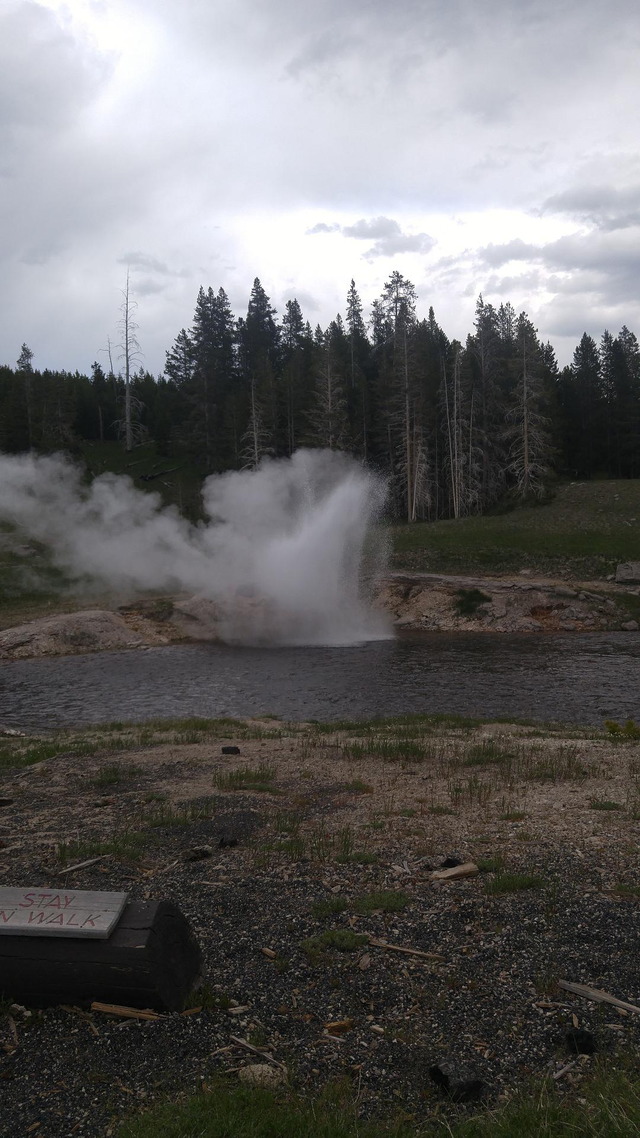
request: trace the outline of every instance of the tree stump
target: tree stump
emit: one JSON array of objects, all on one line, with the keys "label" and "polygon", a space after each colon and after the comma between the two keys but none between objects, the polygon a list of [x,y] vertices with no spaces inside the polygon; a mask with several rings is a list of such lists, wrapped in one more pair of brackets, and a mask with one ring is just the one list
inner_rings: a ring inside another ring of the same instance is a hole
[{"label": "tree stump", "polygon": [[107,939],[21,935],[0,936],[0,994],[31,1007],[44,1007],[64,1003],[80,1005],[98,1001],[162,1011],[179,1011],[202,973],[202,953],[185,917],[172,902],[132,902],[126,904],[118,923]]}]

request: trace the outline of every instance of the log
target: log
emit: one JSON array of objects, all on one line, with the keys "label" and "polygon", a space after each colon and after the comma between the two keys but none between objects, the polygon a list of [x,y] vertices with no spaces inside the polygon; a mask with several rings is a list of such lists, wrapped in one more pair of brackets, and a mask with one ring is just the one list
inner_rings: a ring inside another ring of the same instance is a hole
[{"label": "log", "polygon": [[200,978],[202,967],[201,951],[185,917],[172,902],[127,902],[115,928],[107,939],[11,935],[0,937],[0,993],[4,997],[31,1007],[45,1007],[59,1004],[90,1005],[93,1001],[166,1011],[181,1011],[188,995]]}]

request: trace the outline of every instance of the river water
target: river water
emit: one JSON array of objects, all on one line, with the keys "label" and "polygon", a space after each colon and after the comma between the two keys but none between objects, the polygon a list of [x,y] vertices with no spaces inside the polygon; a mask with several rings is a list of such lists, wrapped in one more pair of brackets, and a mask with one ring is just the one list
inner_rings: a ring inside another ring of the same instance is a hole
[{"label": "river water", "polygon": [[162,717],[275,715],[293,720],[355,718],[408,713],[452,713],[490,717],[498,716],[599,725],[604,718],[640,718],[640,636],[634,633],[530,635],[419,634],[347,648],[243,648],[214,644],[195,644],[59,658],[18,661],[0,664],[0,724],[39,728]]}]

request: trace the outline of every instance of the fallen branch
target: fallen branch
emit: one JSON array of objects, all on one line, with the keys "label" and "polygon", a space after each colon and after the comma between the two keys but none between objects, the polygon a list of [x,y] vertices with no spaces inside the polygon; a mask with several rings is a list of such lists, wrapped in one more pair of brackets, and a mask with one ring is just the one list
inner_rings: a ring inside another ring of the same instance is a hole
[{"label": "fallen branch", "polygon": [[562,989],[583,997],[594,1002],[606,1003],[635,1014],[640,1014],[640,1007],[636,1005],[620,1000],[606,992],[592,988],[590,986],[559,980],[557,985]]},{"label": "fallen branch", "polygon": [[57,876],[67,874],[77,870],[85,868],[112,856],[111,854],[103,854],[65,868],[55,872],[54,876]]},{"label": "fallen branch", "polygon": [[138,1009],[130,1007],[94,1001],[91,1004],[91,1010],[129,1019],[154,1020],[159,1020],[167,1017],[148,1009]]},{"label": "fallen branch", "polygon": [[554,1081],[558,1081],[560,1079],[569,1071],[574,1068],[578,1064],[579,1060],[577,1059],[568,1063],[552,1076]]},{"label": "fallen branch", "polygon": [[268,1052],[261,1050],[250,1044],[247,1040],[234,1036],[230,1036],[231,1042],[236,1045],[244,1048],[266,1060],[285,1072],[286,1070],[285,1065],[274,1059]]},{"label": "fallen branch", "polygon": [[370,935],[368,941],[370,945],[384,949],[431,960],[443,960],[446,958],[439,954],[431,953],[392,944]]}]

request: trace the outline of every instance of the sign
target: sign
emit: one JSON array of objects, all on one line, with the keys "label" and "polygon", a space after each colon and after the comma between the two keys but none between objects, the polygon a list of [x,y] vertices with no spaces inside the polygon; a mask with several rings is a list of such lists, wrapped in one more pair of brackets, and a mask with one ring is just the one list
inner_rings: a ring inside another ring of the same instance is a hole
[{"label": "sign", "polygon": [[128,898],[127,893],[58,890],[41,888],[35,889],[0,888],[0,935],[47,936],[107,939],[120,917]]}]

